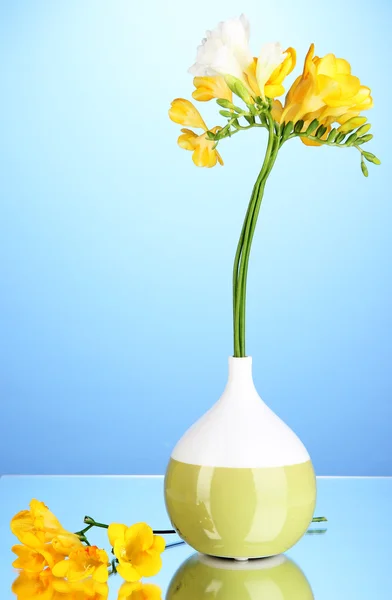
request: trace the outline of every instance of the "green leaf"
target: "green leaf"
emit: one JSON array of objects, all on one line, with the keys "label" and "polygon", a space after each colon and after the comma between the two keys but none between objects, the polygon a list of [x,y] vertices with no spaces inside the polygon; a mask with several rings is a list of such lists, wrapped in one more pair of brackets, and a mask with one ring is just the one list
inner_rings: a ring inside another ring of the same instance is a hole
[{"label": "green leaf", "polygon": [[216,103],[223,108],[233,109],[234,107],[235,106],[231,102],[226,99],[218,99],[217,98]]},{"label": "green leaf", "polygon": [[304,125],[304,121],[302,120],[298,120],[300,121],[297,121],[294,127],[294,132],[296,133],[300,133]]},{"label": "green leaf", "polygon": [[334,142],[336,138],[337,137],[339,132],[338,133],[337,129],[332,129],[329,133],[328,138],[327,136],[327,141],[330,142]]},{"label": "green leaf", "polygon": [[316,119],[314,119],[310,124],[307,129],[306,131],[306,135],[310,135],[318,128],[319,124],[318,120]]},{"label": "green leaf", "polygon": [[335,144],[337,144],[341,143],[344,139],[346,135],[345,133],[341,132],[340,131],[335,139]]},{"label": "green leaf", "polygon": [[323,125],[320,125],[317,130],[315,136],[320,139],[324,135],[327,130],[327,127]]},{"label": "green leaf", "polygon": [[284,126],[282,133],[282,140],[285,141],[289,137],[293,130],[293,123],[294,122],[290,121]]},{"label": "green leaf", "polygon": [[374,138],[372,134],[368,134],[358,138],[356,142],[356,144],[362,144],[367,142]]},{"label": "green leaf", "polygon": [[214,140],[216,139],[216,135],[212,132],[211,131],[207,131],[206,133],[206,137],[210,140]]},{"label": "green leaf", "polygon": [[371,124],[369,123],[367,123],[363,125],[356,130],[356,133],[358,137],[365,134],[366,133],[370,130],[371,126]]},{"label": "green leaf", "polygon": [[233,112],[232,112],[225,110],[220,110],[219,113],[221,115],[224,117],[229,118],[233,118],[234,115]]},{"label": "green leaf", "polygon": [[244,117],[249,124],[251,125],[255,124],[255,118],[252,116],[250,116],[244,115]]},{"label": "green leaf", "polygon": [[362,159],[361,162],[361,168],[362,172],[365,177],[368,177],[368,170],[366,165],[364,161]]},{"label": "green leaf", "polygon": [[224,75],[225,81],[231,91],[239,97],[248,105],[253,105],[254,100],[250,93],[244,84],[241,80],[231,75]]},{"label": "green leaf", "polygon": [[356,135],[358,134],[354,132],[348,137],[345,143],[348,146],[353,144],[356,140],[358,136]]}]

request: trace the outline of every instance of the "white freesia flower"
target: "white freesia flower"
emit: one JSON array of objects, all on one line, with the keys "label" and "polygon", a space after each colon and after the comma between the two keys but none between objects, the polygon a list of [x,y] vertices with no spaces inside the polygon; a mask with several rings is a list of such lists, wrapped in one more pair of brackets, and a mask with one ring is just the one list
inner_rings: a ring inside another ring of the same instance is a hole
[{"label": "white freesia flower", "polygon": [[264,44],[257,62],[256,73],[256,77],[258,85],[261,91],[264,90],[265,85],[277,67],[283,62],[287,55],[287,53],[283,52],[282,46],[277,42],[271,43]]},{"label": "white freesia flower", "polygon": [[252,62],[253,58],[249,48],[249,42],[250,30],[249,23],[244,14],[239,17],[222,22],[212,31],[207,31],[206,36],[203,40],[197,51],[197,55],[195,64],[188,71],[195,76],[202,76],[231,75],[239,79],[243,80],[243,73]]}]

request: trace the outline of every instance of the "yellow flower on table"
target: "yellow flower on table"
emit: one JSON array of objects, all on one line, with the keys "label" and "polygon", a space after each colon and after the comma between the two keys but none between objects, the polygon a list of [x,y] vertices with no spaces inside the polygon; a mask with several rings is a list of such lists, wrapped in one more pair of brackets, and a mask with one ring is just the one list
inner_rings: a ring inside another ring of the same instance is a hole
[{"label": "yellow flower on table", "polygon": [[116,568],[119,574],[128,582],[134,582],[138,581],[143,577],[149,577],[157,574],[160,570],[162,565],[161,554],[165,548],[165,540],[160,536],[154,535],[151,527],[144,523],[138,523],[129,527],[122,524],[113,523],[109,526],[108,533],[110,542],[113,547],[113,552],[119,562]]},{"label": "yellow flower on table", "polygon": [[[303,120],[305,128],[314,119],[328,128],[324,136],[328,135],[331,125],[336,122],[342,125],[354,118],[359,119],[354,127],[362,124],[367,120],[363,117],[359,117],[360,111],[370,109],[373,105],[370,88],[362,85],[359,79],[352,74],[350,64],[344,59],[338,58],[333,54],[328,54],[321,58],[314,56],[314,44],[311,44],[305,60],[302,74],[296,79],[287,94],[284,108],[278,99],[274,101],[272,114],[275,120],[280,123],[292,121],[294,123],[299,120]],[[317,143],[302,137],[303,142],[312,145],[317,145]]]},{"label": "yellow flower on table", "polygon": [[12,518],[10,526],[13,533],[21,543],[31,548],[40,549],[45,548],[46,543],[51,543],[56,553],[67,556],[71,550],[78,547],[82,547],[82,543],[76,535],[67,531],[55,516],[43,502],[33,499],[30,504],[30,509],[21,511]]},{"label": "yellow flower on table", "polygon": [[[181,130],[182,134],[178,139],[178,145],[184,149],[189,150],[193,152],[192,157],[193,161],[196,166],[209,168],[215,166],[218,161],[223,166],[223,161],[218,151],[214,148],[215,142],[206,138],[207,126],[195,106],[189,100],[178,98],[173,101],[169,110],[169,116],[171,120],[178,124],[203,130],[203,134],[198,134],[192,130],[185,128]],[[215,127],[209,130],[214,134],[221,129],[220,127]]]},{"label": "yellow flower on table", "polygon": [[52,572],[55,577],[66,578],[71,582],[80,581],[91,576],[93,580],[104,583],[108,580],[108,572],[109,560],[106,551],[100,549],[96,546],[82,546],[84,547],[73,550],[70,554],[68,559],[60,561],[53,567]]},{"label": "yellow flower on table", "polygon": [[162,600],[162,595],[161,590],[159,586],[151,584],[145,584],[140,582],[132,583],[127,582],[123,584],[118,593],[118,600]]}]

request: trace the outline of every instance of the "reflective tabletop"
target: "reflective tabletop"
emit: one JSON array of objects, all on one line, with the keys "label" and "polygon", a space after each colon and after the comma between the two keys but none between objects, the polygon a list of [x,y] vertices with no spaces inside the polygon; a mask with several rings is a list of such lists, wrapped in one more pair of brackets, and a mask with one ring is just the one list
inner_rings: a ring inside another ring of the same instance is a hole
[{"label": "reflective tabletop", "polygon": [[[318,495],[316,515],[327,517],[328,523],[315,523],[299,543],[284,555],[272,559],[254,560],[242,563],[229,560],[218,560],[196,554],[189,546],[183,544],[170,546],[163,554],[163,566],[158,575],[145,581],[158,585],[162,591],[162,599],[175,600],[327,600],[391,600],[392,592],[390,542],[391,538],[392,478],[318,478]],[[138,476],[5,476],[0,479],[1,600],[16,598],[10,588],[18,573],[11,564],[15,558],[10,549],[17,541],[10,531],[9,523],[14,514],[27,507],[31,499],[36,498],[46,503],[68,531],[78,531],[83,528],[83,519],[86,514],[103,523],[118,522],[130,525],[144,520],[155,529],[171,529],[164,505],[162,477]],[[94,529],[89,532],[90,542],[111,552],[105,529]],[[116,600],[123,581],[118,574],[109,579],[109,600]],[[167,535],[167,544],[174,544],[180,541],[176,535]],[[51,600],[45,595],[44,600]]]}]

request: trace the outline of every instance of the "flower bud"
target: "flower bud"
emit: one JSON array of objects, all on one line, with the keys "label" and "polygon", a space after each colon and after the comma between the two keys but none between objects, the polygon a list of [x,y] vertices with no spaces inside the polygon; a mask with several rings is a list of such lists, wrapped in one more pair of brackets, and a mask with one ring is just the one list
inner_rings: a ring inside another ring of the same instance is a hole
[{"label": "flower bud", "polygon": [[254,102],[254,100],[250,93],[242,81],[235,77],[231,75],[225,75],[224,79],[230,90],[244,101],[248,105],[252,105]]}]

